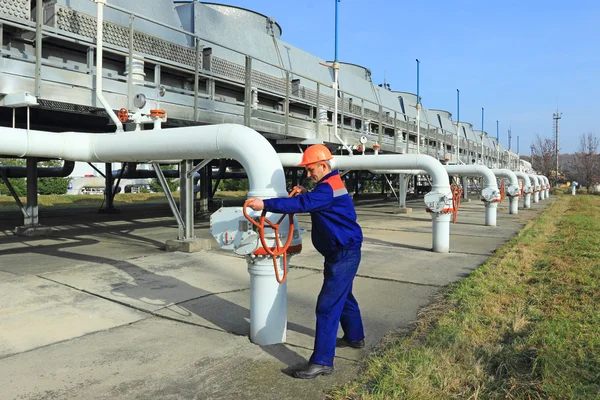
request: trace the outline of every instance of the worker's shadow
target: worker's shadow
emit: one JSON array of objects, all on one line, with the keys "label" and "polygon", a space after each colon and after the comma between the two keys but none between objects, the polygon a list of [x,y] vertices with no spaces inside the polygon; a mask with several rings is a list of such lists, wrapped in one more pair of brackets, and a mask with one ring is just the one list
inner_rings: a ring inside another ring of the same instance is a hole
[{"label": "worker's shadow", "polygon": [[[82,279],[75,285],[70,283],[68,269],[61,274],[41,275],[39,276],[100,297],[150,314],[156,317],[179,321],[207,329],[250,338],[250,310],[241,304],[249,304],[249,298],[244,300],[243,295],[249,296],[249,280],[236,279],[234,274],[227,276],[228,267],[237,268],[236,263],[245,263],[243,259],[222,252],[219,276],[214,276],[214,270],[207,270],[208,279],[225,281],[222,286],[227,288],[220,292],[206,290],[176,277],[178,266],[162,265],[153,264],[149,267],[140,261],[114,259],[107,255],[83,254],[82,249],[96,245],[108,238],[114,237],[123,243],[129,243],[149,250],[147,254],[160,254],[159,249],[164,246],[162,242],[133,234],[135,226],[125,230],[121,228],[103,232],[95,231],[104,239],[96,238],[88,234],[84,237],[68,234],[50,244],[37,244],[36,240],[19,239],[28,245],[17,249],[13,248],[0,251],[0,256],[6,254],[12,256],[20,253],[26,255],[33,253],[77,261],[81,263],[90,263],[89,285]],[[303,359],[293,351],[283,345],[261,346],[265,352],[291,367],[299,364]],[[292,322],[288,322],[287,328],[305,335],[314,336],[314,330]],[[198,268],[202,268],[203,258],[189,258],[196,263]],[[114,267],[116,273],[112,273],[101,265]],[[97,278],[92,268],[102,268]],[[266,326],[273,321],[269,315]]]}]

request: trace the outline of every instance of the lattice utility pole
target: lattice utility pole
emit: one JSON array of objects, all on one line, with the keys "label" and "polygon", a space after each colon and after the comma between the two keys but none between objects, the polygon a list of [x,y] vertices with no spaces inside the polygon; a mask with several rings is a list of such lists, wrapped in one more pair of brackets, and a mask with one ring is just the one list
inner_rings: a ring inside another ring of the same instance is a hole
[{"label": "lattice utility pole", "polygon": [[559,179],[559,120],[561,119],[562,113],[560,113],[557,108],[557,112],[553,114],[553,118],[555,122],[554,128],[555,132],[555,155],[556,167],[555,184],[557,184]]}]

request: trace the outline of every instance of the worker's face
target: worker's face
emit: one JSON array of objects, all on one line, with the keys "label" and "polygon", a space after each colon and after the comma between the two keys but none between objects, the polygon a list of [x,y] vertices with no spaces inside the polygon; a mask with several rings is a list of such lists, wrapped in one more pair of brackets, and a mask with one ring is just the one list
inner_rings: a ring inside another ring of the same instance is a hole
[{"label": "worker's face", "polygon": [[318,162],[309,165],[305,167],[309,178],[315,183],[319,182],[322,178],[330,172],[329,168],[325,162]]}]

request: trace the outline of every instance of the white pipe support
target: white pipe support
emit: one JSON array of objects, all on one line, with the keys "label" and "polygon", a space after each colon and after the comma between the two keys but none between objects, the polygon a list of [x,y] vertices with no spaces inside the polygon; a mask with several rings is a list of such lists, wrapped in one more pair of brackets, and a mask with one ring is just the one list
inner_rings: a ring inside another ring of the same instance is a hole
[{"label": "white pipe support", "polygon": [[0,141],[3,145],[2,154],[29,157],[48,157],[74,161],[95,162],[134,162],[143,163],[153,160],[172,160],[214,158],[232,158],[240,162],[248,174],[250,185],[249,197],[269,198],[287,196],[285,179],[282,166],[274,149],[264,137],[255,131],[242,125],[222,124],[145,131],[103,134],[72,132],[62,132],[58,133],[30,130],[28,136],[26,130],[0,127]]},{"label": "white pipe support", "polygon": [[106,100],[103,95],[103,89],[102,85],[103,77],[103,17],[104,7],[106,3],[106,0],[92,0],[97,3],[97,29],[96,38],[97,42],[96,55],[96,89],[95,87],[96,96],[115,125],[117,132],[123,132],[123,125]]},{"label": "white pipe support", "polygon": [[[287,196],[285,178],[282,166],[274,149],[264,137],[255,131],[242,125],[223,124],[156,130],[125,132],[105,134],[68,132],[57,133],[0,127],[0,143],[2,143],[2,154],[18,156],[58,158],[66,160],[92,162],[146,162],[150,160],[221,158],[232,158],[240,162],[246,171],[250,185],[249,197],[269,198]],[[251,330],[260,341],[267,337],[269,343],[254,342],[258,344],[282,343],[286,335],[280,335],[281,330],[286,324],[286,316],[284,312],[286,303],[286,289],[276,282],[272,262],[269,258],[264,263],[271,266],[262,270],[262,263],[249,269],[251,275],[251,292],[260,298],[252,298],[250,303],[259,308],[252,311],[255,315],[251,322]],[[260,276],[268,273],[270,284],[263,283],[261,279],[253,277],[254,272]],[[257,284],[259,288],[252,288],[252,282]]]},{"label": "white pipe support", "polygon": [[545,197],[546,184],[544,179],[542,175],[537,175],[540,185],[539,198],[540,201],[544,199]]},{"label": "white pipe support", "polygon": [[450,175],[469,176],[480,176],[484,178],[484,187],[482,188],[481,201],[484,202],[486,208],[485,219],[485,226],[496,226],[497,215],[497,204],[500,199],[500,193],[498,189],[497,180],[495,174],[487,166],[475,164],[473,165],[445,165],[444,167]]},{"label": "white pipe support", "polygon": [[543,175],[538,175],[538,177],[543,184],[543,185],[542,189],[540,193],[541,199],[545,199],[548,198],[549,194],[549,181],[547,177]]},{"label": "white pipe support", "polygon": [[[396,154],[394,155],[367,155],[358,157],[346,156],[335,156],[332,161],[332,169],[367,170],[403,170],[407,169],[424,170],[432,179],[432,191],[425,196],[425,204],[432,210],[433,232],[433,252],[447,253],[449,249],[449,230],[450,214],[447,210],[452,209],[452,195],[450,187],[448,174],[441,163],[433,157],[422,154]],[[301,161],[302,154],[296,153],[280,153],[279,157],[283,166],[288,167],[296,167]],[[448,218],[437,216],[440,212],[444,214],[448,214]],[[440,225],[449,225],[444,227]]]},{"label": "white pipe support", "polygon": [[528,176],[532,179],[534,186],[533,196],[533,200],[534,204],[539,202],[539,198],[540,184],[538,177],[534,174],[528,174]]},{"label": "white pipe support", "polygon": [[518,171],[514,171],[514,173],[517,177],[519,179],[523,180],[524,184],[523,185],[523,190],[524,194],[530,193],[529,194],[533,193],[533,188],[532,184],[533,182],[529,175],[523,172]]},{"label": "white pipe support", "polygon": [[524,197],[524,208],[526,209],[530,209],[531,207],[531,198],[532,194],[530,193],[526,193]]},{"label": "white pipe support", "polygon": [[[286,341],[287,317],[287,281],[279,284],[274,277],[274,267],[272,257],[260,256],[254,258],[246,257],[250,279],[250,340],[254,343],[260,345],[267,345],[283,343]],[[283,273],[283,256],[278,256],[277,261],[280,277]]]},{"label": "white pipe support", "polygon": [[496,226],[497,224],[497,208],[499,203],[497,202],[490,202],[484,201],[485,211],[485,225],[488,226]]},{"label": "white pipe support", "polygon": [[[498,177],[509,178],[509,185],[506,189],[506,193],[509,198],[509,214],[518,214],[518,198],[521,194],[518,179],[514,172],[508,169],[492,169],[492,172]],[[517,200],[513,200],[514,197]]]}]

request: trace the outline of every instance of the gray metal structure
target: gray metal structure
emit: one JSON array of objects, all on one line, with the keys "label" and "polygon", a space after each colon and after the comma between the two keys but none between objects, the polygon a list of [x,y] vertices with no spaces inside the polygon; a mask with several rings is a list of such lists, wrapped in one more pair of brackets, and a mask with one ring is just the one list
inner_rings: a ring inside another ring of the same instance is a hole
[{"label": "gray metal structure", "polygon": [[[236,123],[251,127],[273,141],[274,146],[320,142],[357,147],[362,136],[368,139],[367,148],[377,143],[385,153],[416,153],[416,95],[406,92],[394,92],[374,84],[368,68],[341,62],[339,72],[338,115],[334,116],[333,74],[326,61],[299,49],[281,40],[282,29],[274,19],[246,9],[213,3],[174,3],[170,0],[108,0],[104,17],[103,89],[106,100],[116,110],[123,108],[134,110],[134,96],[141,93],[148,101],[143,111],[158,108],[167,111],[170,126],[195,124]],[[31,115],[32,125],[47,126],[45,110],[51,113],[68,113],[66,117],[52,123],[54,130],[78,128],[94,131],[102,127],[85,125],[88,116],[102,117],[104,125],[109,121],[95,94],[96,3],[88,0],[43,0],[43,13],[37,9],[38,0],[0,0],[0,111],[1,123],[8,124],[5,95],[28,92],[35,96],[37,104]],[[422,109],[420,121],[421,153],[459,163],[469,163],[481,153],[481,139],[474,134],[471,125],[463,122],[458,132],[449,112]],[[484,144],[484,161],[488,166],[507,167],[507,156],[502,148],[499,155],[493,144]],[[338,124],[338,138],[334,134],[334,123]]]}]

